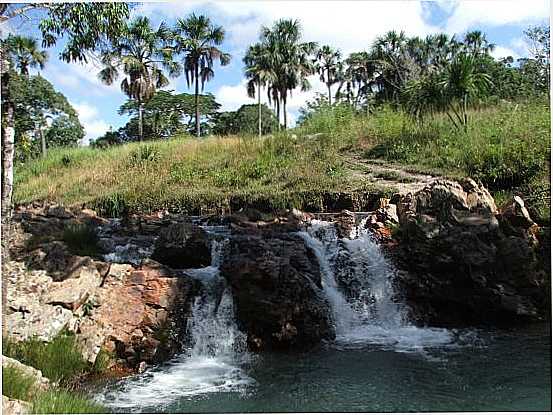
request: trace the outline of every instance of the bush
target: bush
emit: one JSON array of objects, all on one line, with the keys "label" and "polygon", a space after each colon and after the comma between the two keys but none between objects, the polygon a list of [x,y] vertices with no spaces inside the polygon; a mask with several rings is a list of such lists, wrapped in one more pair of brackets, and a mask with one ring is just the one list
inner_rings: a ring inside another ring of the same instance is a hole
[{"label": "bush", "polygon": [[98,237],[93,227],[85,224],[73,224],[65,227],[63,232],[62,239],[66,244],[72,254],[82,256],[96,256],[99,254],[100,250],[98,246]]},{"label": "bush", "polygon": [[134,167],[144,166],[144,165],[158,161],[160,157],[159,150],[155,146],[150,144],[140,146],[136,149],[131,152],[129,156],[129,164]]},{"label": "bush", "polygon": [[60,334],[50,342],[46,343],[36,339],[33,339],[22,342],[15,342],[7,338],[3,338],[3,354],[42,371],[43,375],[52,381],[62,384],[68,384],[77,377],[87,371],[90,366],[84,359],[78,349],[73,335],[64,334]]}]

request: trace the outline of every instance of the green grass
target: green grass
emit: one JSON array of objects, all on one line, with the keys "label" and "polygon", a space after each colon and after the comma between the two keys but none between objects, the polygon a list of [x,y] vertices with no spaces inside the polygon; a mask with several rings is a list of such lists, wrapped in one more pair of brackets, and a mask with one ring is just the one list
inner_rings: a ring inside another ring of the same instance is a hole
[{"label": "green grass", "polygon": [[90,369],[90,365],[86,362],[76,347],[74,335],[61,334],[48,343],[33,339],[22,342],[17,342],[13,341],[8,338],[3,338],[3,354],[42,371],[44,376],[53,381],[62,384],[68,384],[77,377],[85,373]]},{"label": "green grass", "polygon": [[87,414],[100,413],[107,413],[106,408],[90,400],[84,395],[59,389],[61,390],[49,390],[39,394],[31,401],[33,413],[42,414],[70,414],[83,413]]},{"label": "green grass", "polygon": [[39,390],[34,387],[35,380],[14,367],[9,366],[2,369],[2,394],[10,398],[24,401],[30,403],[31,413],[54,413],[58,414],[73,413],[103,413],[107,412],[104,407],[93,402],[84,395],[52,386],[47,391]]},{"label": "green grass", "polygon": [[345,106],[325,107],[311,115],[306,124],[293,130],[260,139],[253,137],[213,137],[199,140],[184,137],[145,143],[133,143],[104,150],[85,148],[51,150],[47,157],[17,166],[14,200],[18,204],[39,200],[90,206],[106,216],[119,216],[129,213],[145,213],[160,209],[197,214],[226,211],[246,206],[269,210],[294,207],[307,210],[325,209],[325,201],[346,193],[356,197],[365,193],[381,194],[387,191],[377,184],[370,184],[348,173],[352,168],[349,156],[353,153],[403,166],[412,171],[441,173],[449,177],[470,176],[481,181],[494,192],[512,192],[523,196],[532,210],[546,221],[549,215],[550,127],[549,105],[543,102],[509,103],[505,102],[495,106],[471,111],[468,132],[455,130],[446,117],[439,116],[423,125],[417,124],[404,113],[386,107],[375,110],[374,115],[356,114]]},{"label": "green grass", "polygon": [[25,401],[29,401],[34,390],[35,380],[31,377],[26,375],[20,370],[10,365],[9,365],[2,368],[2,394],[11,398]]},{"label": "green grass", "polygon": [[65,243],[72,254],[84,256],[96,256],[100,254],[100,249],[98,246],[98,237],[93,227],[86,224],[73,224],[65,227],[62,235],[62,239]]}]

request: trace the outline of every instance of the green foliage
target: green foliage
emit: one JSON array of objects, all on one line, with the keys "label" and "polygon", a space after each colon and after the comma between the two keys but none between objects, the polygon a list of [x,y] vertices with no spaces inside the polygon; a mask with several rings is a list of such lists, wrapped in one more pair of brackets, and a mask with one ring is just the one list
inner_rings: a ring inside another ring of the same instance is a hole
[{"label": "green foliage", "polygon": [[33,38],[10,34],[5,41],[6,48],[10,61],[17,69],[22,76],[28,76],[30,67],[43,69],[48,57],[47,52],[39,50],[38,42]]},{"label": "green foliage", "polygon": [[148,165],[150,163],[154,163],[160,158],[159,151],[156,147],[152,145],[147,144],[139,147],[130,153],[129,164],[133,167],[139,167]]},{"label": "green foliage", "polygon": [[60,334],[50,342],[46,343],[36,339],[33,339],[22,342],[15,342],[7,338],[3,338],[3,354],[42,371],[43,375],[52,381],[66,384],[76,377],[87,371],[89,365],[84,359],[78,350],[74,335]]},{"label": "green foliage", "polygon": [[[253,135],[258,133],[259,108],[258,105],[243,105],[236,111],[232,111],[219,113],[215,119],[213,133],[219,135],[230,135],[234,134]],[[268,134],[278,130],[278,122],[273,112],[263,103],[261,106],[261,134]]]},{"label": "green foliage", "polygon": [[82,256],[90,256],[94,257],[99,255],[100,250],[98,246],[98,237],[95,230],[92,226],[84,224],[72,224],[66,226],[63,231],[62,239],[72,254]]},{"label": "green foliage", "polygon": [[37,394],[32,401],[32,412],[40,414],[67,414],[98,413],[107,413],[106,408],[92,401],[84,395],[63,390],[49,390]]},{"label": "green foliage", "polygon": [[[18,158],[22,160],[34,157],[41,153],[41,141],[36,131],[40,128],[45,135],[48,148],[60,146],[75,146],[79,140],[84,137],[84,130],[78,119],[77,114],[64,95],[56,91],[50,82],[40,76],[25,77],[12,73],[10,77],[10,97],[15,106],[15,118],[16,142]],[[47,116],[53,119],[51,127],[47,127],[46,120]]]},{"label": "green foliage", "polygon": [[27,401],[31,398],[34,391],[35,379],[27,375],[20,370],[13,366],[8,365],[3,367],[2,372],[2,394],[13,399]]}]

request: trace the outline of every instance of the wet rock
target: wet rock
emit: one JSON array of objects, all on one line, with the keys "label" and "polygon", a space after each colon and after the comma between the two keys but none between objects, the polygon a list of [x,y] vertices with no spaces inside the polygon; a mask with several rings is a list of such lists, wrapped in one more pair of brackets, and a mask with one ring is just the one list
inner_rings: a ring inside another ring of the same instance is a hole
[{"label": "wet rock", "polygon": [[52,205],[54,206],[49,206],[46,210],[46,216],[52,217],[60,219],[69,219],[74,217],[74,214],[69,210],[62,206],[58,205]]},{"label": "wet rock", "polygon": [[[544,314],[543,303],[544,279],[543,272],[539,270],[535,243],[526,232],[519,232],[534,223],[524,211],[522,200],[516,200],[499,214],[488,190],[468,179],[460,183],[442,180],[438,180],[416,193],[404,196],[398,203],[399,221],[401,225],[401,242],[395,250],[397,263],[400,270],[398,279],[403,295],[413,310],[415,319],[424,324],[473,324],[498,322],[510,323],[514,321],[541,319]],[[511,228],[519,231],[505,232],[504,222]]]},{"label": "wet rock", "polygon": [[356,224],[356,217],[354,213],[347,210],[343,210],[336,218],[336,226],[338,233],[339,238],[351,238],[355,236]]},{"label": "wet rock", "polygon": [[24,375],[31,378],[35,381],[33,388],[37,389],[44,390],[48,388],[50,384],[49,380],[43,376],[41,371],[30,366],[28,366],[16,360],[6,356],[2,355],[2,369],[10,367],[15,369]]},{"label": "wet rock", "polygon": [[302,238],[292,234],[278,233],[264,234],[243,234],[236,232],[231,238],[221,271],[231,286],[239,324],[247,334],[250,347],[256,349],[303,349],[318,343],[323,339],[333,338],[334,334],[331,322],[329,305],[322,291],[320,270],[314,252],[307,248]]},{"label": "wet rock", "polygon": [[169,226],[161,231],[155,245],[152,255],[152,259],[176,269],[195,268],[201,268],[209,265],[211,261],[211,245],[208,236],[203,229],[188,223],[180,223]]}]

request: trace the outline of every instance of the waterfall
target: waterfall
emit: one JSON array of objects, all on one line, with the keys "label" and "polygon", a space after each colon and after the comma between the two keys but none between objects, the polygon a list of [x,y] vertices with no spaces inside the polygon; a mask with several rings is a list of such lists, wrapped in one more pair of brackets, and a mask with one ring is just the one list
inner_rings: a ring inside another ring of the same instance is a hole
[{"label": "waterfall", "polygon": [[[340,348],[352,348],[376,346],[402,352],[421,351],[432,347],[450,344],[453,340],[451,333],[445,329],[431,328],[419,328],[409,323],[407,317],[407,307],[395,298],[396,294],[392,284],[394,269],[362,223],[356,230],[352,238],[339,238],[334,224],[329,222],[313,220],[307,230],[299,233],[318,258],[321,271],[323,287],[332,309],[336,333],[336,346]],[[344,285],[350,288],[347,294]]]},{"label": "waterfall", "polygon": [[201,289],[192,306],[192,316],[186,321],[190,340],[187,344],[184,352],[162,365],[149,370],[142,374],[126,380],[115,390],[107,389],[97,397],[99,401],[108,406],[121,409],[138,407],[149,408],[166,406],[179,399],[215,392],[245,391],[255,381],[245,373],[244,367],[250,363],[251,356],[247,351],[245,334],[238,329],[234,316],[233,298],[230,289],[219,272],[223,249],[228,240],[216,238],[212,242],[212,258],[210,267],[186,270],[187,274],[201,283]]}]

